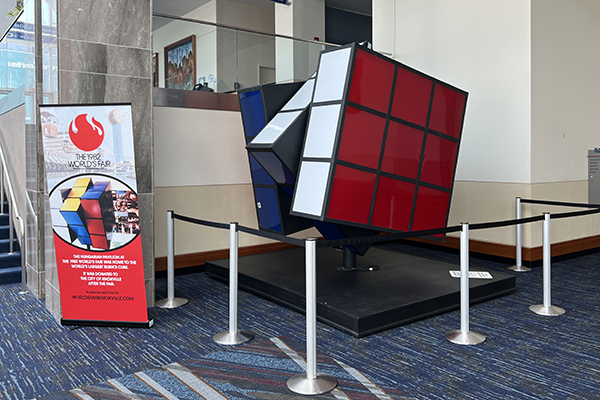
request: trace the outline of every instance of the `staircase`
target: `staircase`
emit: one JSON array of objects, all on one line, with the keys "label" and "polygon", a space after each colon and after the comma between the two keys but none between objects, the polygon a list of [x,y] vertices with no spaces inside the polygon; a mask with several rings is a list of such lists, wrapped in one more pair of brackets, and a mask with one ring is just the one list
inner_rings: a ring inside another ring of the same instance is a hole
[{"label": "staircase", "polygon": [[13,244],[13,254],[9,254],[10,248],[10,233],[8,207],[5,202],[4,214],[0,214],[0,285],[4,284],[21,282],[21,258],[18,240],[16,234],[14,235]]}]

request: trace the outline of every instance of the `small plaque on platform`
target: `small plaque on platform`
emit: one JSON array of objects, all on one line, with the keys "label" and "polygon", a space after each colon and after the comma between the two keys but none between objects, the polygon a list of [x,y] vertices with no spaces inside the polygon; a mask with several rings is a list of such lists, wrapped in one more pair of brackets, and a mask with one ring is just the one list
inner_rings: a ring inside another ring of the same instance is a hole
[{"label": "small plaque on platform", "polygon": [[[470,279],[493,279],[492,275],[488,272],[482,271],[469,271],[468,275]],[[460,278],[461,275],[460,271],[454,270],[450,270],[449,272],[452,277],[455,278]]]}]

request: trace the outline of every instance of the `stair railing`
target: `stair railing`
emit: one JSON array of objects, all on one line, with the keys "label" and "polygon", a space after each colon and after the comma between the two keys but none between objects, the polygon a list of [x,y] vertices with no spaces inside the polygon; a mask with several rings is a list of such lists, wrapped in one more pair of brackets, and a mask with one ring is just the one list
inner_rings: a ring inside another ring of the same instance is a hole
[{"label": "stair railing", "polygon": [[13,188],[10,179],[2,145],[0,143],[0,213],[4,214],[4,196],[5,189],[8,193],[9,211],[9,253],[14,254],[14,224],[13,219],[16,218],[19,222],[19,227],[21,235],[21,254],[22,284],[22,289],[20,293],[27,293],[26,278],[26,265],[27,241],[25,225],[23,219],[18,211],[17,204],[15,200]]}]

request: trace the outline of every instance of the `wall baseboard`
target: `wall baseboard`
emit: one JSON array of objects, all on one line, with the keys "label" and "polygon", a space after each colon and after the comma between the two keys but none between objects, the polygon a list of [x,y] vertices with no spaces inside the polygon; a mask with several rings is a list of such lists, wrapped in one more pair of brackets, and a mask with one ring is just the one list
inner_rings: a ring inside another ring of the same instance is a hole
[{"label": "wall baseboard", "polygon": [[[557,260],[575,257],[581,255],[590,253],[600,251],[600,235],[551,244],[551,255],[553,260]],[[516,256],[516,246],[486,242],[470,239],[469,242],[469,248],[470,252],[499,259],[508,262],[515,262]],[[444,248],[454,250],[460,250],[460,239],[456,237],[446,237],[445,243],[432,240],[420,238],[416,238],[408,239],[409,242],[416,242],[434,248]],[[543,258],[543,246],[529,248],[522,247],[522,259],[523,265],[530,266],[536,266],[541,265]]]},{"label": "wall baseboard", "polygon": [[[225,249],[219,250],[179,255],[175,255],[175,269],[179,269],[202,266],[208,261],[210,261],[229,258],[229,249]],[[276,251],[291,249],[297,247],[290,244],[278,242],[251,246],[241,247],[238,250],[238,256],[245,256]],[[155,259],[155,271],[158,272],[167,270],[167,257],[160,257]]]},{"label": "wall baseboard", "polygon": [[[600,251],[600,235],[551,244],[551,254],[553,260],[560,260],[594,252]],[[515,246],[480,241],[471,239],[469,243],[470,252],[477,256],[495,259],[509,264],[515,262]],[[223,249],[175,256],[175,269],[182,269],[203,266],[206,261],[225,259],[229,257],[229,249]],[[243,247],[239,248],[239,257],[244,256],[270,252],[290,249],[296,246],[281,242]],[[454,251],[460,250],[460,239],[455,237],[446,237],[445,243],[421,238],[406,239],[408,243],[419,244],[431,248],[444,249]],[[542,246],[531,248],[522,248],[522,260],[524,266],[538,266],[542,264]],[[167,271],[167,257],[160,257],[155,259],[155,272]]]}]

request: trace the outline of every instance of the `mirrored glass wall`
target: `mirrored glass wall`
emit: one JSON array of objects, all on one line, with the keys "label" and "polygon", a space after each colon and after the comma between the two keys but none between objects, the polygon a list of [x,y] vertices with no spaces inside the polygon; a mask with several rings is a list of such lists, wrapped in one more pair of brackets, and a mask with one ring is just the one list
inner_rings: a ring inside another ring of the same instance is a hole
[{"label": "mirrored glass wall", "polygon": [[209,23],[156,15],[153,18],[153,67],[154,83],[155,87],[189,90],[193,88],[217,92],[230,92],[237,89],[275,82],[305,81],[316,71],[320,51],[333,46],[317,42],[304,41],[291,38],[224,27]]}]

